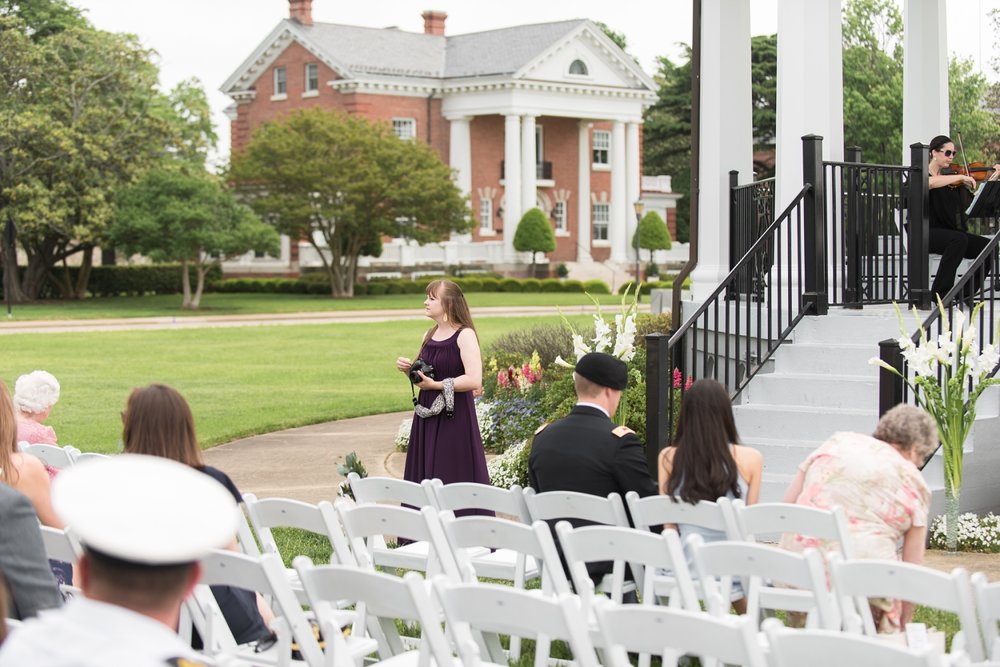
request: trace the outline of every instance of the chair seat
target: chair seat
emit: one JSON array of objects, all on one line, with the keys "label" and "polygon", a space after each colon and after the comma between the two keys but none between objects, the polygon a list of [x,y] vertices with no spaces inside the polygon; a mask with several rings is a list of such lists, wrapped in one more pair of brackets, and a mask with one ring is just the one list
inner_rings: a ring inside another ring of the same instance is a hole
[{"label": "chair seat", "polygon": [[[427,541],[417,541],[393,548],[375,546],[372,551],[376,565],[386,567],[401,568],[426,572],[428,557],[432,547]],[[482,547],[475,547],[464,550],[471,559],[489,555],[489,549]]]},{"label": "chair seat", "polygon": [[[487,551],[483,555],[469,556],[478,576],[496,579],[513,581],[514,577],[517,559],[519,554],[513,549],[498,549],[492,552]],[[529,580],[541,576],[541,569],[537,560],[530,556],[525,556],[525,568],[524,579]]]}]

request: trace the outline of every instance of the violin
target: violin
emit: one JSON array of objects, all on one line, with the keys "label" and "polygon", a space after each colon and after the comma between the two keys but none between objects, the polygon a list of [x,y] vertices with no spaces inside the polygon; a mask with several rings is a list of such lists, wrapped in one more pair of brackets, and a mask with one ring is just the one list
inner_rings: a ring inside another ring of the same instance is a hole
[{"label": "violin", "polygon": [[[965,160],[965,164],[957,163],[952,163],[948,169],[942,170],[942,175],[959,175],[968,176],[978,183],[996,180],[1000,175],[993,166],[988,166],[982,162],[969,162],[965,151],[961,131],[957,134],[962,155]],[[970,191],[974,191],[974,187],[961,183],[955,183],[947,186],[951,188],[958,188],[966,185]]]}]

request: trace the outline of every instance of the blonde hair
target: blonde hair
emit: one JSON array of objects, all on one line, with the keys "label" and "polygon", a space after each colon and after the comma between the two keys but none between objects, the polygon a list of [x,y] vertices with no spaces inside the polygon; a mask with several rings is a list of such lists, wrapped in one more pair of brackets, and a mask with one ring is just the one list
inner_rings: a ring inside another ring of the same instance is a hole
[{"label": "blonde hair", "polygon": [[13,465],[12,458],[13,454],[18,451],[17,444],[17,426],[14,406],[9,392],[4,382],[0,379],[0,480],[11,485],[16,478],[17,473]]},{"label": "blonde hair", "polygon": [[161,384],[152,384],[147,387],[134,389],[128,399],[126,409],[123,415],[123,440],[125,452],[150,455],[170,459],[197,468],[205,466],[196,436],[193,415],[188,404],[181,394],[171,387]]}]

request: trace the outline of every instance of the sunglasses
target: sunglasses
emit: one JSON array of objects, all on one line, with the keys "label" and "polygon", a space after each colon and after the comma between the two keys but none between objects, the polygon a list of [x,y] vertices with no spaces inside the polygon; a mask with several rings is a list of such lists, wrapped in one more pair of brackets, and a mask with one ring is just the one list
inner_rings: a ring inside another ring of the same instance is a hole
[{"label": "sunglasses", "polygon": [[946,150],[942,151],[939,152],[941,152],[947,157],[952,157],[956,155],[956,151],[952,150]]}]

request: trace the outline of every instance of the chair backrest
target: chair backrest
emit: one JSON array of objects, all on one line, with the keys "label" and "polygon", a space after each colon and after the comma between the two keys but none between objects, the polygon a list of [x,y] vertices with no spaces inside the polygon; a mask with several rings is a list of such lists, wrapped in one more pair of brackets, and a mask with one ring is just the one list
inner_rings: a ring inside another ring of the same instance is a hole
[{"label": "chair backrest", "polygon": [[926,567],[892,560],[865,560],[845,561],[836,554],[831,554],[830,559],[834,588],[842,609],[845,630],[874,636],[876,631],[867,598],[886,598],[903,600],[957,614],[962,628],[952,641],[951,653],[965,650],[974,663],[983,660],[984,652],[982,639],[974,605],[970,580],[964,568],[954,568],[951,573],[943,573]]},{"label": "chair backrest", "polygon": [[109,455],[92,452],[79,452],[74,455],[75,460],[75,464],[78,464],[91,461],[95,461],[109,458]]},{"label": "chair backrest", "polygon": [[82,552],[79,542],[67,531],[43,525],[40,527],[47,559],[62,561],[71,563],[77,560]]},{"label": "chair backrest", "polygon": [[890,665],[894,667],[942,667],[945,663],[942,656],[934,654],[929,646],[920,651],[868,637],[829,630],[785,628],[778,619],[768,619],[762,624],[768,638],[771,667],[799,667],[806,664],[812,667],[841,667],[845,665]]},{"label": "chair backrest", "polygon": [[[833,630],[841,628],[841,618],[835,597],[828,589],[821,555],[814,549],[807,549],[801,553],[795,553],[760,544],[732,541],[704,543],[700,535],[691,535],[686,542],[693,559],[710,611],[717,614],[727,614],[729,610],[729,581],[737,577],[743,580],[748,599],[747,615],[757,624],[760,607],[801,612],[815,609],[820,627]],[[767,604],[760,602],[762,587],[771,589]],[[771,588],[771,584],[784,584],[791,588]]]},{"label": "chair backrest", "polygon": [[531,488],[526,488],[523,492],[525,502],[532,521],[582,520],[598,524],[622,526],[626,528],[629,524],[621,498],[618,493],[612,493],[605,497],[570,491],[552,491],[540,493]]},{"label": "chair backrest", "polygon": [[690,524],[704,528],[723,532],[731,539],[739,539],[739,533],[729,500],[721,497],[718,502],[700,501],[694,504],[687,503],[671,496],[661,495],[641,497],[634,491],[626,493],[626,500],[634,527],[644,530],[656,530],[665,524]]},{"label": "chair backrest", "polygon": [[438,479],[430,480],[430,488],[435,498],[436,506],[441,510],[456,510],[470,509],[489,510],[515,519],[527,524],[531,523],[524,500],[522,487],[514,485],[507,489],[472,482],[444,484]]},{"label": "chair backrest", "polygon": [[836,506],[828,510],[787,503],[761,503],[748,506],[741,500],[733,500],[732,505],[741,539],[752,541],[759,541],[763,535],[780,538],[783,533],[793,533],[837,544],[840,553],[848,560],[854,557],[852,540],[848,527],[846,516],[842,508]]},{"label": "chair backrest", "polygon": [[431,480],[424,480],[423,484],[390,477],[368,477],[362,478],[356,473],[352,472],[347,475],[355,500],[359,503],[397,503],[417,508],[428,506],[435,507],[435,497],[431,488]]},{"label": "chair backrest", "polygon": [[713,616],[703,612],[694,612],[659,606],[624,604],[620,606],[602,598],[595,606],[595,614],[606,651],[604,664],[616,667],[628,667],[630,663],[626,651],[664,656],[663,664],[675,664],[680,655],[691,654],[716,659],[724,663],[749,667],[766,667],[767,662],[758,643],[754,626],[747,618],[734,616]]},{"label": "chair backrest", "polygon": [[[567,642],[573,655],[575,664],[581,667],[597,667],[598,663],[593,644],[587,629],[587,623],[574,596],[562,595],[556,597],[540,596],[531,592],[493,584],[475,584],[459,583],[438,575],[433,581],[433,587],[444,611],[447,627],[460,651],[464,663],[475,663],[475,657],[465,654],[466,646],[485,645],[489,655],[484,657],[495,663],[508,664],[498,639],[501,634],[516,636],[560,639]],[[548,666],[548,652],[536,651],[534,664],[538,667]],[[481,642],[474,639],[476,634],[480,634]]]},{"label": "chair backrest", "polygon": [[50,467],[58,469],[68,468],[74,465],[76,461],[76,457],[81,451],[72,446],[61,447],[56,445],[44,444],[30,444],[22,448],[22,452],[34,456]]},{"label": "chair backrest", "polygon": [[[272,600],[274,612],[281,617],[291,634],[292,640],[298,643],[302,657],[310,667],[323,667],[324,656],[310,625],[290,585],[283,566],[277,555],[266,553],[257,558],[235,552],[223,550],[215,550],[201,561],[202,569],[201,583],[208,585],[226,585],[258,592]],[[329,652],[332,643],[343,639],[337,632],[326,638]]]},{"label": "chair backrest", "polygon": [[386,574],[340,565],[314,566],[308,557],[300,556],[293,562],[318,621],[328,619],[332,624],[336,601],[343,599],[364,605],[365,611],[378,625],[389,654],[379,656],[384,659],[405,653],[406,649],[397,629],[396,619],[421,624],[421,652],[433,658],[439,666],[458,665],[442,629],[438,612],[429,595],[424,579],[414,572],[408,572],[401,578]]},{"label": "chair backrest", "polygon": [[989,583],[985,574],[978,572],[971,576],[977,610],[980,621],[983,640],[987,659],[994,661],[1000,661],[1000,633],[998,633],[998,622],[1000,622],[1000,582]]},{"label": "chair backrest", "polygon": [[265,552],[281,555],[276,541],[271,528],[287,527],[303,530],[328,538],[332,548],[331,562],[353,565],[355,562],[335,511],[331,503],[324,501],[316,505],[292,499],[278,498],[258,499],[253,493],[244,493],[243,499],[251,523]]}]

